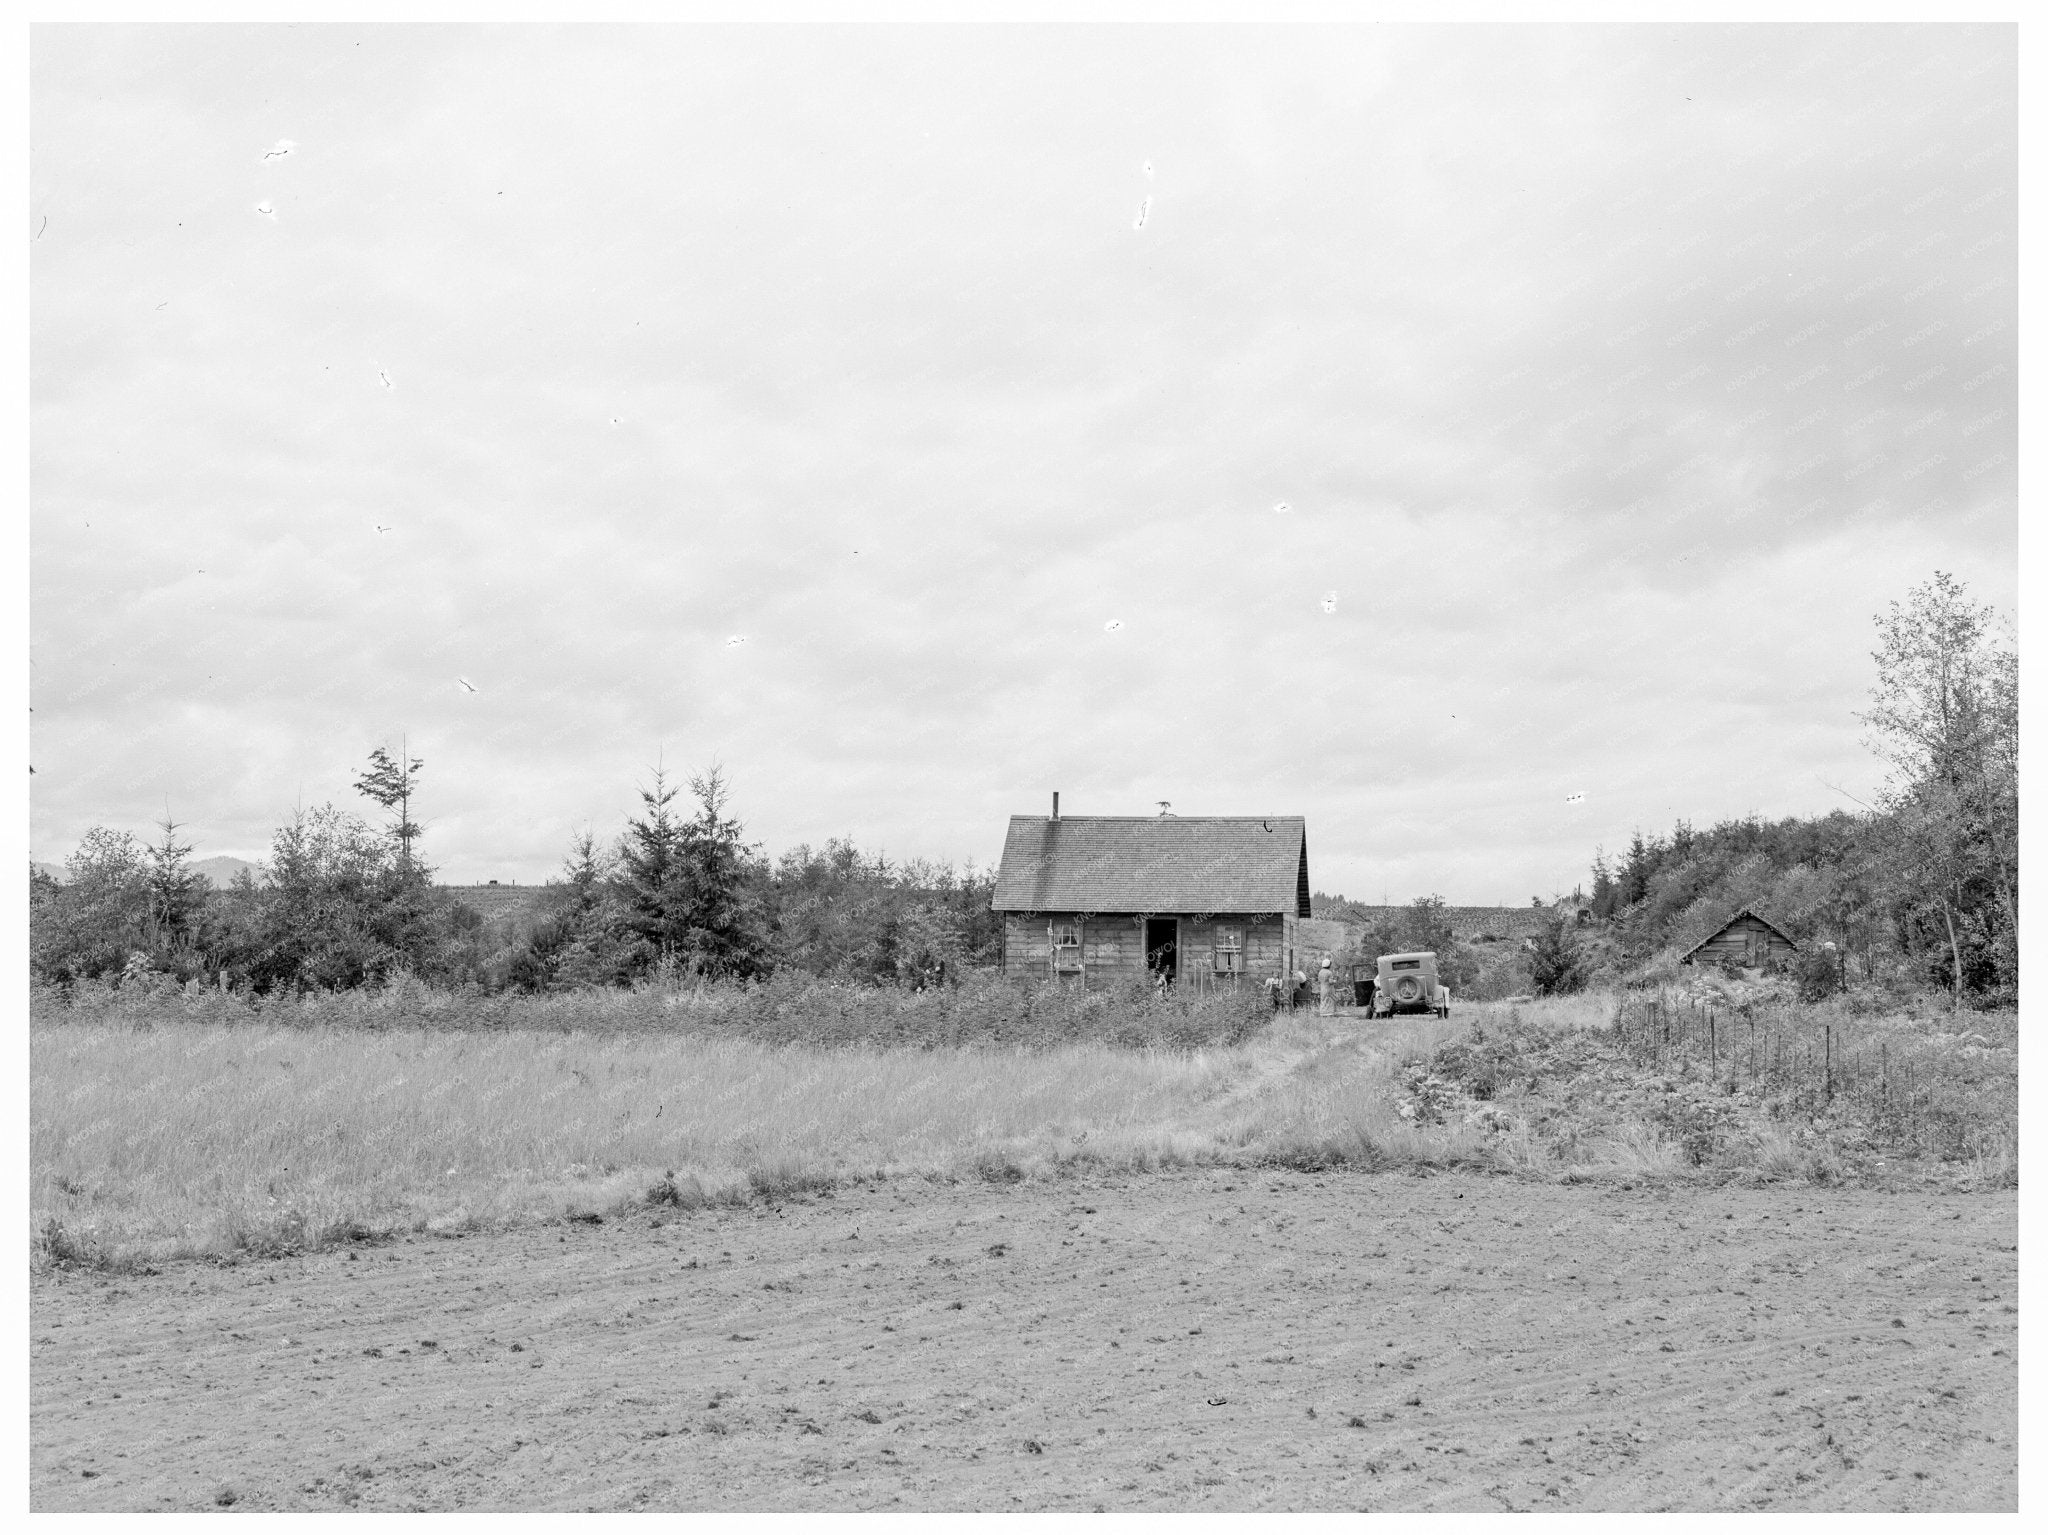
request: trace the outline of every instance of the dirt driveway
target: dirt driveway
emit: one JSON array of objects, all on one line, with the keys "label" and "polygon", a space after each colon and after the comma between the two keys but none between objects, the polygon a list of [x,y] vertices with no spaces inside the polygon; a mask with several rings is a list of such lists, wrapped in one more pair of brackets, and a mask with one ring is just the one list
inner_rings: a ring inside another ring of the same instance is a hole
[{"label": "dirt driveway", "polygon": [[897,1182],[782,1206],[557,1227],[118,1279],[59,1272],[32,1283],[32,1498],[35,1509],[1176,1509],[2015,1509],[2017,1197],[1800,1189],[1560,1186],[1463,1176],[1261,1174],[1233,1170],[997,1186]]}]

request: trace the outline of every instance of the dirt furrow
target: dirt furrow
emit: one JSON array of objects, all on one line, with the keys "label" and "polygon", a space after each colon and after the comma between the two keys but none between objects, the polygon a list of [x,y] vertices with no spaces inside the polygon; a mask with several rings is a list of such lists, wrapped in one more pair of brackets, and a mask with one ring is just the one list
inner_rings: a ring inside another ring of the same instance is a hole
[{"label": "dirt furrow", "polygon": [[864,1186],[800,1204],[641,1217],[116,1280],[60,1271],[32,1284],[32,1488],[36,1508],[991,1509],[2013,1508],[2016,1497],[2015,1196],[1712,1188],[1669,1193],[1475,1178],[1199,1171],[1103,1180]]}]

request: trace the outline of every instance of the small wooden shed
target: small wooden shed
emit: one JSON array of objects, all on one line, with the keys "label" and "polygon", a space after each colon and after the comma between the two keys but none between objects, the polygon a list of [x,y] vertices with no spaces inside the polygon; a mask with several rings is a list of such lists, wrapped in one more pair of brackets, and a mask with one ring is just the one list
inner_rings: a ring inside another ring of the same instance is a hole
[{"label": "small wooden shed", "polygon": [[1056,795],[1051,817],[1011,816],[991,906],[1003,915],[1003,974],[1088,987],[1147,979],[1155,973],[1201,989],[1290,976],[1310,947],[1320,949],[1327,924],[1311,924],[1304,817],[1059,817]]},{"label": "small wooden shed", "polygon": [[1700,962],[1711,964],[1723,963],[1749,967],[1762,967],[1799,953],[1800,945],[1767,919],[1746,907],[1680,957],[1680,964]]}]

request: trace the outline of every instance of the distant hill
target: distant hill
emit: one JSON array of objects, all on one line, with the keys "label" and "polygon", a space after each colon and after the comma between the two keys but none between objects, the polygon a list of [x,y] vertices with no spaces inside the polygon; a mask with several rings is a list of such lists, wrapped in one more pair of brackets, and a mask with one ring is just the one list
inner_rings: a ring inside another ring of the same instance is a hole
[{"label": "distant hill", "polygon": [[245,870],[254,875],[258,866],[249,861],[227,855],[217,855],[193,862],[190,867],[196,873],[204,875],[215,888],[228,888],[232,886],[239,874]]},{"label": "distant hill", "polygon": [[[257,865],[249,861],[228,855],[218,855],[205,859],[195,861],[189,866],[193,872],[203,875],[214,888],[228,889],[243,870],[256,873]],[[66,872],[63,865],[36,860],[32,867],[61,884],[66,882]]]},{"label": "distant hill", "polygon": [[[1468,907],[1446,906],[1443,915],[1455,936],[1462,940],[1521,938],[1534,935],[1554,913],[1539,907]],[[1393,923],[1410,909],[1404,906],[1363,904],[1334,897],[1319,896],[1314,907],[1317,916],[1375,927]]]},{"label": "distant hill", "polygon": [[536,904],[546,890],[546,886],[504,884],[492,882],[484,885],[445,885],[437,887],[458,903],[467,906],[489,920],[521,912]]}]

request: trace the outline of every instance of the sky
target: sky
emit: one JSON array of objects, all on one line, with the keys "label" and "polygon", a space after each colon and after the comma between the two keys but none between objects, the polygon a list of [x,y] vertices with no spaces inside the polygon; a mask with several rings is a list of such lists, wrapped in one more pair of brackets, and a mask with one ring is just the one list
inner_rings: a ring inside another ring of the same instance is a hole
[{"label": "sky", "polygon": [[616,834],[652,779],[723,767],[748,838],[770,855],[839,835],[893,857],[993,863],[1011,813],[1250,814],[1305,815],[1314,886],[1357,899],[1515,905],[1570,889],[1635,830],[1858,808],[1885,771],[1863,742],[1877,616],[1939,568],[2006,612],[2016,608],[2016,36],[2011,26],[617,28],[40,26],[31,33],[31,856],[59,862],[94,824],[146,833],[168,810],[201,855],[259,857],[298,804],[377,809],[350,789],[377,744],[421,757],[422,852],[448,883],[547,879],[581,829]]}]

